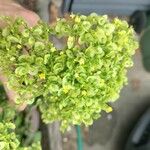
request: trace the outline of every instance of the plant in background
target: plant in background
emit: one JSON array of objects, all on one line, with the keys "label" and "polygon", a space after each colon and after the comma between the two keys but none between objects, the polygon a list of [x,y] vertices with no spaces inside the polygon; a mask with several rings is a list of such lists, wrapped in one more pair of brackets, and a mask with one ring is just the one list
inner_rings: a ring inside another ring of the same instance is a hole
[{"label": "plant in background", "polygon": [[[41,111],[44,122],[48,123],[57,120],[61,121],[61,129],[63,130],[72,124],[80,124],[91,125],[95,119],[99,117],[102,110],[109,112],[113,110],[108,104],[108,103],[116,100],[119,96],[120,91],[127,82],[126,74],[127,68],[132,66],[132,60],[131,58],[137,47],[137,43],[135,40],[133,29],[129,27],[126,21],[122,21],[117,18],[111,21],[105,16],[99,16],[95,14],[92,14],[88,16],[72,14],[68,20],[59,18],[55,26],[49,26],[42,22],[31,28],[27,26],[26,22],[19,18],[14,22],[9,18],[5,18],[7,24],[6,28],[0,29],[0,69],[9,78],[8,86],[17,92],[16,104],[24,103],[37,105]],[[61,49],[56,48],[52,41],[49,40],[49,36],[63,37],[67,39],[67,43],[65,47]]]},{"label": "plant in background", "polygon": [[[0,103],[0,150],[41,150],[40,139],[39,131],[34,133],[35,136],[31,136],[30,126],[29,121],[27,123],[25,112],[17,112],[15,108],[14,110],[14,107],[10,105],[6,98],[6,95],[1,85],[0,88],[0,98],[1,96]],[[27,140],[31,142],[29,143],[26,142]]]}]

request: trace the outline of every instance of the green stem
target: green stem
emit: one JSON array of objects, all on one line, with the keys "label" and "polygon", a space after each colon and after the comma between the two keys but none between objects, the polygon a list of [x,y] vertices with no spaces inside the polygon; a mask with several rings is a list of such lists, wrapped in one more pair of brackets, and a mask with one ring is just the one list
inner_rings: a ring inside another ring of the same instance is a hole
[{"label": "green stem", "polygon": [[77,150],[83,150],[83,141],[82,140],[81,129],[79,125],[76,125],[77,139]]}]

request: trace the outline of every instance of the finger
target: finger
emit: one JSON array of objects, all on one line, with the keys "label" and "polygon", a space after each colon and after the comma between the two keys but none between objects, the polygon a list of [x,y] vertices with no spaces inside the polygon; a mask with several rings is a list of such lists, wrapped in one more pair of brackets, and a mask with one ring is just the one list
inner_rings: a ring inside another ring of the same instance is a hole
[{"label": "finger", "polygon": [[[40,19],[40,17],[35,13],[31,11],[26,9],[20,5],[16,3],[1,3],[0,1],[0,15],[3,16],[9,16],[13,18],[14,18],[14,20],[19,17],[20,17],[24,18],[27,22],[29,26],[35,26]],[[0,25],[2,26],[1,22]]]},{"label": "finger", "polygon": [[[40,17],[35,13],[31,11],[27,10],[23,9],[25,10],[21,10],[20,12],[20,16],[22,16],[27,22],[30,27],[31,25],[31,27],[36,25],[40,19]],[[19,17],[19,16],[18,15],[18,17]]]}]

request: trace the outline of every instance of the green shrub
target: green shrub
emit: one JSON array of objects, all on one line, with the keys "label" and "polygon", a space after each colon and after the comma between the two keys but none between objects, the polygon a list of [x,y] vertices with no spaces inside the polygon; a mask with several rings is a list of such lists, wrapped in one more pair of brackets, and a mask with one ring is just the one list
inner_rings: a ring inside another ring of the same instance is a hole
[{"label": "green shrub", "polygon": [[[43,120],[47,123],[57,120],[61,121],[61,129],[63,130],[72,124],[80,124],[91,125],[95,119],[99,117],[102,110],[109,112],[113,109],[108,104],[108,103],[116,100],[119,96],[120,91],[127,82],[126,74],[127,68],[132,66],[132,61],[131,57],[134,53],[137,45],[132,27],[129,27],[126,21],[122,21],[117,18],[111,21],[105,16],[99,16],[95,14],[92,14],[88,16],[78,15],[74,15],[72,14],[69,19],[58,19],[58,20],[55,26],[50,26],[40,21],[35,27],[29,28],[23,19],[17,19],[13,23],[10,18],[6,18],[8,26],[0,30],[0,64],[2,72],[9,78],[8,86],[17,92],[16,104],[25,103],[38,105],[42,114]],[[58,38],[62,37],[68,40],[66,46],[58,50],[53,42],[49,40],[49,36],[55,36]]]}]

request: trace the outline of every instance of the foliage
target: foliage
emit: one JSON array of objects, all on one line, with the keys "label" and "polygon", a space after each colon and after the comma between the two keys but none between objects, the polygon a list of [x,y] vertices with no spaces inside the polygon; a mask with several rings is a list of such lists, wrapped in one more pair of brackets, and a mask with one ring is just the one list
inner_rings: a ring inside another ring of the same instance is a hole
[{"label": "foliage", "polygon": [[[9,81],[8,86],[17,92],[16,104],[20,104],[25,102],[28,104],[34,103],[39,106],[43,119],[46,123],[58,120],[62,122],[61,127],[62,130],[66,129],[70,124],[80,124],[91,125],[94,119],[98,118],[102,110],[109,112],[112,110],[108,103],[114,101],[119,97],[119,93],[123,86],[127,81],[126,74],[127,68],[132,66],[132,61],[131,57],[134,53],[138,43],[135,41],[133,29],[129,27],[126,21],[122,21],[117,18],[111,21],[105,16],[99,16],[95,14],[92,14],[88,16],[72,14],[69,19],[58,19],[58,20],[55,26],[49,26],[41,21],[35,26],[31,28],[20,18],[13,22],[10,18],[5,19],[7,23],[6,27],[0,30],[0,61],[1,70],[8,77]],[[65,47],[58,50],[55,46],[52,41],[49,40],[49,36],[55,36],[58,38],[62,37],[68,40]]]},{"label": "foliage", "polygon": [[0,148],[1,150],[5,149],[8,150],[13,149],[17,149],[18,145],[19,147],[19,142],[17,138],[16,137],[16,136],[13,131],[14,128],[15,130],[15,125],[11,123],[3,122],[5,123],[0,123],[0,140],[1,138],[0,144]]},{"label": "foliage", "polygon": [[[6,117],[5,119],[4,116],[3,117],[3,119],[0,123],[0,150],[5,150],[3,149],[8,150],[41,150],[41,146],[39,141],[34,141],[36,142],[30,143],[32,144],[28,146],[24,146],[22,145],[19,137],[24,133],[28,131],[23,130],[22,133],[20,132],[19,131],[17,135],[15,130],[17,130],[16,128],[16,124],[12,121],[14,120],[8,120],[8,118],[7,117],[10,117],[8,116]],[[14,113],[13,109],[10,106],[9,112],[13,112]],[[6,114],[8,113],[5,111],[4,111],[3,115]],[[7,105],[6,107],[2,107],[5,109],[6,108],[7,110]],[[1,116],[2,118],[2,115]]]},{"label": "foliage", "polygon": [[[11,106],[8,102],[7,100],[3,89],[1,85],[0,87],[0,98],[1,96],[0,103],[0,150],[41,150],[40,139],[34,140],[35,139],[33,136],[32,141],[33,142],[29,144],[25,146],[24,145],[25,140],[24,138],[26,134],[29,135],[29,126],[24,123],[23,125],[23,120],[25,120],[25,116],[21,115],[24,113],[22,112],[17,112],[15,108],[14,110],[14,106]],[[28,138],[30,137],[25,137]]]}]

